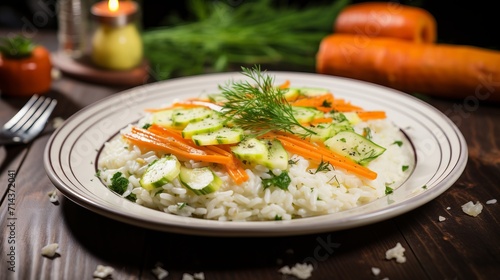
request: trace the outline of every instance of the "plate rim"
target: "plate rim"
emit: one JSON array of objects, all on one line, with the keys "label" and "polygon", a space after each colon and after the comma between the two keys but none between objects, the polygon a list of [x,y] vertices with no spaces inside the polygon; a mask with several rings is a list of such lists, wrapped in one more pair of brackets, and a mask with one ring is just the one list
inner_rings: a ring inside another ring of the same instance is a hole
[{"label": "plate rim", "polygon": [[[312,73],[280,71],[266,71],[269,75],[280,76],[300,76],[306,79],[310,77],[323,79],[324,78],[346,82],[400,95],[435,113],[440,116],[454,133],[459,142],[461,151],[454,167],[436,185],[425,191],[426,195],[424,197],[416,195],[406,200],[404,204],[400,203],[390,205],[372,213],[367,213],[343,220],[342,218],[333,221],[342,224],[334,227],[323,224],[324,220],[330,220],[325,217],[333,214],[305,218],[289,221],[272,221],[226,222],[206,220],[187,217],[179,217],[183,219],[195,220],[198,222],[179,224],[175,225],[162,223],[150,220],[146,223],[135,215],[131,217],[130,213],[122,213],[114,209],[107,209],[106,205],[102,205],[68,188],[55,172],[50,161],[50,152],[59,133],[64,127],[72,124],[79,116],[101,104],[117,99],[142,89],[150,89],[150,91],[176,83],[181,83],[195,79],[205,78],[226,81],[228,77],[239,76],[241,72],[233,72],[215,73],[183,77],[147,84],[122,91],[99,100],[81,109],[67,119],[50,137],[44,151],[44,167],[49,178],[63,195],[78,205],[106,217],[139,227],[155,230],[183,234],[214,236],[282,236],[299,235],[334,231],[358,227],[389,219],[418,208],[439,196],[455,183],[462,174],[468,162],[468,156],[466,140],[456,125],[443,113],[431,105],[415,97],[400,91],[380,85],[358,80],[342,77]],[[297,230],[295,225],[304,223],[311,224],[314,226]],[[222,222],[225,226],[225,231],[215,229],[210,225],[221,225]],[[272,229],[280,226],[279,230]]]}]

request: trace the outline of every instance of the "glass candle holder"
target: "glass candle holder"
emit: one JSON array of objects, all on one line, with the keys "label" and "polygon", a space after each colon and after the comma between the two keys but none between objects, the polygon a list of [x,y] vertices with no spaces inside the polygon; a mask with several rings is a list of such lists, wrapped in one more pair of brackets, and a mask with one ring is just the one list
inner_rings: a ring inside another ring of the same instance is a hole
[{"label": "glass candle holder", "polygon": [[94,64],[102,68],[113,70],[127,70],[136,67],[141,63],[143,56],[143,46],[137,23],[139,16],[139,8],[136,2],[130,1],[124,1],[110,0],[96,3],[91,8],[91,14],[96,21],[97,25],[92,38],[91,51],[91,58]]}]

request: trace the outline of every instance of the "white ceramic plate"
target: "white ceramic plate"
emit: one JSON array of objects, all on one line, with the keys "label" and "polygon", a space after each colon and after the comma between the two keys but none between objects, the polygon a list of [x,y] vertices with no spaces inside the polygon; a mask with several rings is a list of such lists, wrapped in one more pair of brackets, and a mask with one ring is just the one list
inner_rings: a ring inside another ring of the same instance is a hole
[{"label": "white ceramic plate", "polygon": [[334,94],[366,109],[386,111],[388,118],[403,130],[413,144],[417,158],[416,166],[410,178],[390,195],[360,207],[329,215],[285,221],[239,222],[223,222],[176,216],[141,206],[120,197],[112,192],[95,177],[98,152],[102,145],[122,128],[142,117],[145,108],[156,108],[177,98],[186,98],[216,91],[218,86],[232,80],[244,79],[240,73],[213,74],[174,79],[138,87],[109,97],[81,110],[66,121],[51,137],[45,151],[44,162],[49,178],[66,197],[82,206],[107,217],[138,226],[162,231],[211,236],[281,236],[326,232],[356,227],[391,218],[416,208],[435,198],[453,185],[465,168],[468,154],[465,139],[457,128],[447,117],[431,106],[406,94],[380,86],[354,80],[316,74],[289,72],[268,72],[278,84],[290,79],[293,86],[321,87],[330,89]]}]

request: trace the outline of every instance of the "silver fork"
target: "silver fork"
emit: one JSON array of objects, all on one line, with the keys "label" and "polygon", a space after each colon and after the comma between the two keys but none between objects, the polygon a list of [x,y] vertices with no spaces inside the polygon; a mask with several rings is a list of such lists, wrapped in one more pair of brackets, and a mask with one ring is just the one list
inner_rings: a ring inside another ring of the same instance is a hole
[{"label": "silver fork", "polygon": [[47,97],[33,95],[31,99],[20,109],[20,111],[7,122],[0,131],[0,145],[21,144],[27,144],[42,132],[49,118],[58,101]]}]

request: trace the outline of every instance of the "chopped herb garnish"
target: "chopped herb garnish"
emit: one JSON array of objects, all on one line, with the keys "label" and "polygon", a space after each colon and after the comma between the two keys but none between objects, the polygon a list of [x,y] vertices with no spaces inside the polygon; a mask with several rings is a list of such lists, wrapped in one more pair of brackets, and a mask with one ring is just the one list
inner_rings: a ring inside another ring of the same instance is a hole
[{"label": "chopped herb garnish", "polygon": [[333,113],[332,117],[336,122],[340,123],[346,121],[347,121],[347,117],[342,113],[338,113],[334,111],[331,111],[331,113]]},{"label": "chopped herb garnish", "polygon": [[395,141],[391,144],[393,144],[398,145],[400,148],[403,144],[403,142],[399,140]]},{"label": "chopped herb garnish", "polygon": [[427,189],[427,185],[423,185],[425,186],[422,186],[422,189]]},{"label": "chopped herb garnish", "polygon": [[335,180],[337,184],[337,187],[340,187],[340,182],[339,182],[337,177],[335,174],[328,182],[328,183],[333,180]]},{"label": "chopped herb garnish", "polygon": [[318,166],[316,170],[313,174],[315,174],[319,172],[327,171],[331,171],[330,167],[334,167],[329,163],[331,162],[324,162],[322,159]]},{"label": "chopped herb garnish", "polygon": [[323,101],[321,106],[323,107],[330,108],[332,104],[330,104],[332,103],[326,100]]},{"label": "chopped herb garnish", "polygon": [[278,220],[276,221],[281,220],[282,220],[282,216],[278,215],[276,215],[274,219],[274,220]]},{"label": "chopped herb garnish", "polygon": [[388,195],[393,193],[393,189],[391,188],[392,187],[386,186],[385,190],[385,194]]},{"label": "chopped herb garnish", "polygon": [[364,129],[363,127],[363,136],[368,139],[370,139],[368,140],[372,139],[372,135],[371,130],[369,127],[365,127]]},{"label": "chopped herb garnish", "polygon": [[117,193],[121,195],[125,192],[129,183],[128,179],[124,177],[122,177],[122,173],[120,172],[116,172],[111,179],[111,183],[113,183],[108,187],[112,190]]},{"label": "chopped herb garnish", "polygon": [[287,172],[283,172],[279,175],[277,176],[270,172],[269,174],[273,175],[272,176],[271,178],[266,179],[262,179],[262,184],[264,188],[265,189],[272,186],[277,187],[284,190],[288,190],[288,187],[291,182],[291,180]]},{"label": "chopped herb garnish", "polygon": [[184,208],[187,204],[184,202],[182,203],[177,203],[178,208],[179,210]]},{"label": "chopped herb garnish", "polygon": [[346,143],[346,139],[345,138],[341,138],[340,140],[341,142]]},{"label": "chopped herb garnish", "polygon": [[409,166],[407,165],[403,165],[402,168],[403,173],[404,171],[408,170]]},{"label": "chopped herb garnish", "polygon": [[131,201],[134,202],[136,201],[136,195],[132,193],[125,198]]},{"label": "chopped herb garnish", "polygon": [[289,159],[288,162],[289,165],[293,165],[297,163],[298,161],[299,160],[295,160]]},{"label": "chopped herb garnish", "polygon": [[155,196],[160,194],[164,191],[162,190],[164,189],[160,188],[157,190],[156,191],[154,195]]},{"label": "chopped herb garnish", "polygon": [[101,172],[100,168],[99,171],[98,169],[95,175],[97,178],[100,178]]},{"label": "chopped herb garnish", "polygon": [[153,125],[149,123],[147,123],[142,126],[143,129],[147,129]]},{"label": "chopped herb garnish", "polygon": [[[122,177],[122,172],[116,172],[111,179],[112,184],[109,187],[111,190],[121,195],[126,192],[129,182],[128,178]],[[136,195],[134,194],[130,194],[125,198],[133,202],[137,201],[136,200]]]}]

